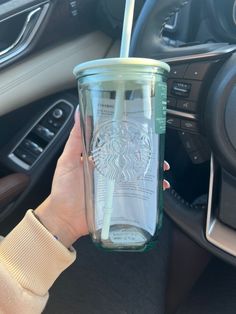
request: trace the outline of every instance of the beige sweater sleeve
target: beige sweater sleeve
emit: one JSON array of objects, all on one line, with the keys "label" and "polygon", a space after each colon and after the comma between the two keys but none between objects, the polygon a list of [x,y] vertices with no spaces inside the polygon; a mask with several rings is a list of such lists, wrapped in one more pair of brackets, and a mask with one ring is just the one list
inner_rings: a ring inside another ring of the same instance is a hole
[{"label": "beige sweater sleeve", "polygon": [[0,243],[0,314],[36,314],[42,312],[48,298],[48,290],[59,275],[63,271],[75,261],[76,255],[75,250],[70,251],[66,248],[57,240],[53,236],[35,217],[30,209],[23,219]]}]

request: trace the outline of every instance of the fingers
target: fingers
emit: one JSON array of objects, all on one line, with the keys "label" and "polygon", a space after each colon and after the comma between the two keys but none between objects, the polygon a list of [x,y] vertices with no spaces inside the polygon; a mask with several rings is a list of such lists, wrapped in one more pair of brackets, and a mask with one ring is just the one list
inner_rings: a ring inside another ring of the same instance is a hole
[{"label": "fingers", "polygon": [[65,146],[62,156],[66,158],[70,158],[74,156],[80,156],[82,151],[82,142],[80,124],[80,118],[79,114],[78,109],[76,109],[75,114],[75,123],[72,129],[69,137]]},{"label": "fingers", "polygon": [[[163,180],[163,189],[164,191],[170,188],[170,184],[167,180]],[[164,166],[163,164],[164,171],[166,171],[170,170],[170,166],[168,162],[166,161],[164,161]]]},{"label": "fingers", "polygon": [[77,168],[81,166],[80,158],[82,151],[82,140],[80,126],[80,118],[78,110],[76,108],[75,117],[75,123],[70,133],[70,135],[65,146],[62,154],[58,161],[57,166],[57,174],[61,175],[73,169]]}]

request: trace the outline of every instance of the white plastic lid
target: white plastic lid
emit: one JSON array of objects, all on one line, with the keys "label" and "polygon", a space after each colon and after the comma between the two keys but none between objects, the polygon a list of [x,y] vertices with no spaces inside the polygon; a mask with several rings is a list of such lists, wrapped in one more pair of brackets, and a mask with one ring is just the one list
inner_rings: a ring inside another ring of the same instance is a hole
[{"label": "white plastic lid", "polygon": [[141,66],[139,67],[145,66],[158,67],[163,69],[167,71],[168,72],[170,71],[170,67],[167,63],[153,59],[143,58],[106,58],[104,59],[94,60],[82,63],[78,65],[74,68],[73,72],[76,77],[78,76],[79,72],[90,69],[94,68],[121,65],[128,65]]}]

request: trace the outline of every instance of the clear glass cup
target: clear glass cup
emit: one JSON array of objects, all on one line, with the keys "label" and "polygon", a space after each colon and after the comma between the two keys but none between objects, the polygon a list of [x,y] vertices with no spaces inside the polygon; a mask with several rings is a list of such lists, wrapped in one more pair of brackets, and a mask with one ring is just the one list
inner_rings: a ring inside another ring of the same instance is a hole
[{"label": "clear glass cup", "polygon": [[163,205],[162,187],[164,154],[164,146],[166,123],[166,77],[170,67],[162,62],[150,59],[132,58],[112,58],[92,61],[80,64],[73,70],[78,82],[81,126],[83,141],[83,159],[85,186],[86,214],[90,234],[95,245],[106,250],[127,251],[143,251],[154,246],[161,226]]}]

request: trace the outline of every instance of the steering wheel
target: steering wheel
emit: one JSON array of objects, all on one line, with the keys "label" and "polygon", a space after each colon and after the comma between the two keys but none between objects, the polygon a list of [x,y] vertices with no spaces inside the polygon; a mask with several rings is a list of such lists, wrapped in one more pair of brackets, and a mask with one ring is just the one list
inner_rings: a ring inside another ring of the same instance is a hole
[{"label": "steering wheel", "polygon": [[206,205],[192,205],[183,199],[173,188],[165,194],[165,211],[177,225],[183,229],[186,233],[202,246],[216,255],[236,265],[236,149],[236,46],[218,43],[214,43],[178,48],[168,47],[162,37],[164,26],[171,16],[187,4],[189,0],[147,0],[136,23],[133,34],[130,54],[135,57],[143,57],[161,59],[171,65],[171,70],[168,80],[168,100],[169,106],[167,113],[171,122],[175,121],[172,126],[178,130],[184,130],[183,134],[195,134],[195,137],[203,135],[211,149],[210,174],[208,200]]}]

